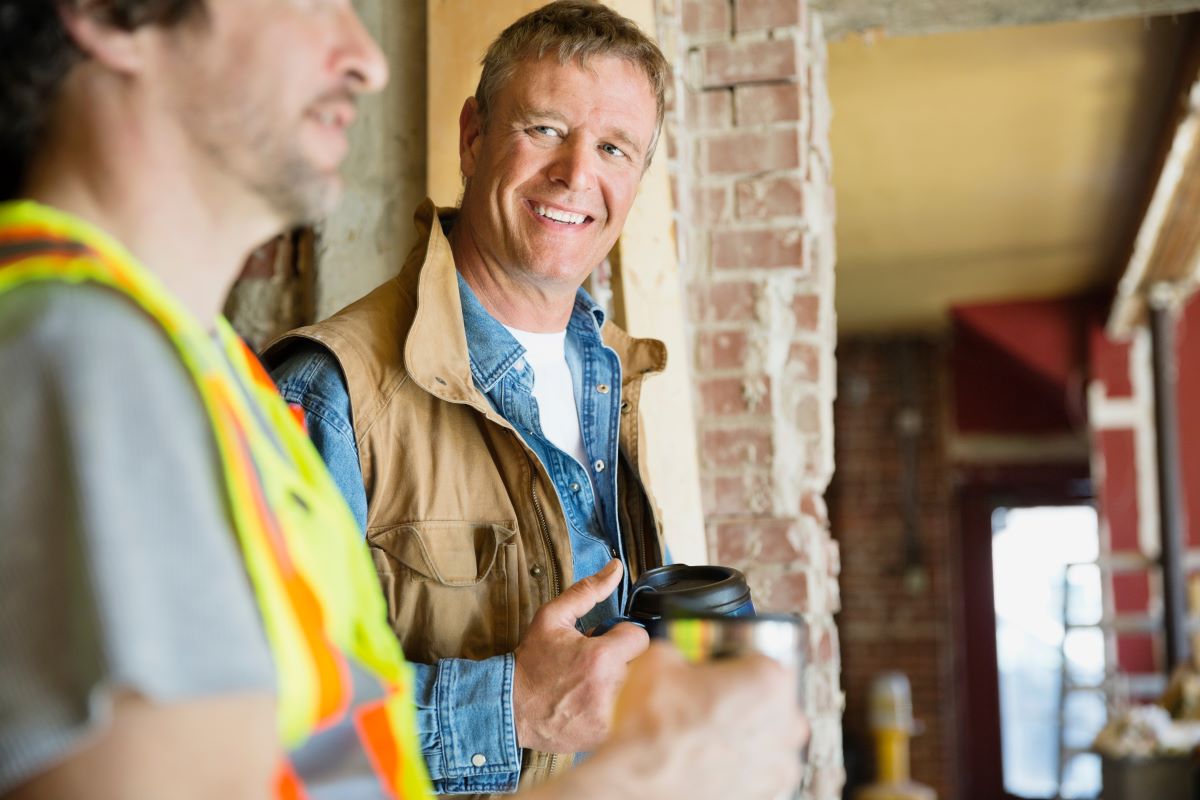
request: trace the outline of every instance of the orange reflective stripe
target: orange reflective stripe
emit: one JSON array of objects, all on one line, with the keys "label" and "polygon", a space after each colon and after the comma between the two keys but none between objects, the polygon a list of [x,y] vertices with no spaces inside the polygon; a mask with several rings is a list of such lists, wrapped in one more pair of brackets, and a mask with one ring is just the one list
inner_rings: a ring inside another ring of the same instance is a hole
[{"label": "orange reflective stripe", "polygon": [[314,723],[317,728],[343,715],[349,707],[352,681],[348,667],[340,651],[327,637],[323,610],[316,593],[296,568],[277,521],[268,504],[251,455],[247,435],[239,419],[229,406],[231,400],[225,387],[215,382],[211,389],[222,403],[224,413],[228,416],[229,426],[237,435],[232,455],[236,455],[237,487],[248,497],[241,507],[253,510],[257,515],[252,529],[261,536],[274,556],[273,562],[277,567],[283,588],[298,619],[300,630],[317,677],[317,715]]},{"label": "orange reflective stripe", "polygon": [[390,797],[397,798],[399,788],[402,784],[400,754],[400,748],[393,731],[386,698],[373,703],[367,704],[358,709],[354,716],[355,725],[364,748],[371,761],[375,773]]},{"label": "orange reflective stripe", "polygon": [[284,758],[279,766],[275,781],[273,796],[277,800],[306,800],[307,796],[302,783],[295,773],[290,761]]}]

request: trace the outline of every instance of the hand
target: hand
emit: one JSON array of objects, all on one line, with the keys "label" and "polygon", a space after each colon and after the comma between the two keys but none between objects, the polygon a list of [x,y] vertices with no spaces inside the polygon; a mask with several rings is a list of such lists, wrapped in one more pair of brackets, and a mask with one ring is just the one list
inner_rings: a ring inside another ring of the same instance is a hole
[{"label": "hand", "polygon": [[648,637],[644,629],[626,622],[599,637],[586,637],[575,628],[577,620],[612,593],[620,583],[623,570],[620,560],[610,561],[601,571],[570,586],[560,596],[540,608],[515,652],[513,699],[518,745],[542,751],[570,753],[593,750],[609,732],[615,699],[627,673],[627,663],[647,649]]},{"label": "hand", "polygon": [[798,674],[763,655],[696,665],[688,664],[669,644],[657,643],[630,666],[628,678],[617,701],[611,740],[583,766],[594,764],[607,780],[613,773],[637,776],[639,796],[685,800],[772,800],[793,791],[801,779],[801,749],[809,737],[808,725],[798,707]]}]

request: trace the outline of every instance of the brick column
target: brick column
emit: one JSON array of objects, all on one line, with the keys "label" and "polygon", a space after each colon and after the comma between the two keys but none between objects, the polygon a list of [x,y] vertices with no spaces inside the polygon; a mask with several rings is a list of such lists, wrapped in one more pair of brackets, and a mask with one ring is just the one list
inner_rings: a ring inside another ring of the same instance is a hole
[{"label": "brick column", "polygon": [[830,538],[824,493],[833,472],[832,402],[835,391],[833,286],[834,242],[825,46],[820,26],[802,0],[660,0],[660,31],[678,68],[668,138],[689,307],[701,442],[701,472],[710,554],[713,561],[746,571],[760,608],[803,613],[811,631],[810,664],[805,675],[806,707],[814,726],[807,797],[829,800],[840,797],[842,785],[840,655],[833,615],[839,608],[837,545]]}]

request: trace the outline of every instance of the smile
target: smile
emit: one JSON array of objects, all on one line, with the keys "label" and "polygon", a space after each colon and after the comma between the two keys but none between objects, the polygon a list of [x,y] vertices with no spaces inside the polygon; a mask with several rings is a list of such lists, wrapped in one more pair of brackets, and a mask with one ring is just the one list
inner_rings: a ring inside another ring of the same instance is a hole
[{"label": "smile", "polygon": [[573,225],[581,225],[589,219],[587,215],[563,210],[540,204],[536,204],[532,206],[535,213],[540,216],[555,222]]}]

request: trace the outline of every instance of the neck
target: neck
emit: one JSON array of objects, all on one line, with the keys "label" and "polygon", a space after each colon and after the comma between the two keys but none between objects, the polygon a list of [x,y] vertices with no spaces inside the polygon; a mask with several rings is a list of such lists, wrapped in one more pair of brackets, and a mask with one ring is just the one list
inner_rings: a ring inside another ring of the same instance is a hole
[{"label": "neck", "polygon": [[251,250],[271,236],[277,224],[257,201],[219,196],[201,170],[189,169],[189,163],[162,133],[137,124],[136,115],[103,114],[94,106],[72,118],[72,125],[53,125],[58,133],[43,145],[30,169],[21,195],[81,218],[113,236],[205,326],[210,326],[222,309],[225,296]]},{"label": "neck", "polygon": [[456,268],[486,310],[501,323],[517,330],[539,333],[561,332],[566,329],[574,304],[577,286],[550,286],[525,279],[514,270],[506,270],[480,248],[464,216],[460,214],[450,232],[449,240]]}]

